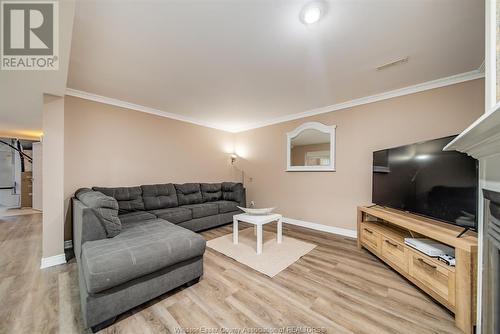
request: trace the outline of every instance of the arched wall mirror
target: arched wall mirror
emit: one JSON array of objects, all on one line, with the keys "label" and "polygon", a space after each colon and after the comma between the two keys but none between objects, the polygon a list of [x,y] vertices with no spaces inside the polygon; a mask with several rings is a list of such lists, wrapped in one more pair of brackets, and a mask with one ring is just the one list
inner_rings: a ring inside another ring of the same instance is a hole
[{"label": "arched wall mirror", "polygon": [[301,125],[291,132],[287,133],[287,171],[335,171],[335,135],[336,125],[328,126],[318,122],[309,122]]}]

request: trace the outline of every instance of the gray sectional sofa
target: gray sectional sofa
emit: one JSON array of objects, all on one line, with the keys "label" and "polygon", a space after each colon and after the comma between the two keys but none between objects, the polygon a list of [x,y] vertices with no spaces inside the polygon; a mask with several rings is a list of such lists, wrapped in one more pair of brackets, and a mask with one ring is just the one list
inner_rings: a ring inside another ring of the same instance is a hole
[{"label": "gray sectional sofa", "polygon": [[232,222],[232,217],[240,212],[237,206],[245,206],[246,202],[245,190],[241,183],[224,182],[218,183],[157,184],[134,187],[106,188],[102,187],[84,188],[78,190],[73,199],[73,239],[75,255],[78,266],[82,312],[84,324],[96,331],[111,324],[117,315],[182,285],[196,283],[203,273],[203,256],[205,249],[205,240],[196,232]]}]

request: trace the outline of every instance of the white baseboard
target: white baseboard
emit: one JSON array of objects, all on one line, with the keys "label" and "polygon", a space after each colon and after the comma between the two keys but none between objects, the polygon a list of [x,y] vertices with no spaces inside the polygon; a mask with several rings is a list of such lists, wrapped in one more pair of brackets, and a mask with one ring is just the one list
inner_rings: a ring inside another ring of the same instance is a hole
[{"label": "white baseboard", "polygon": [[284,217],[282,222],[289,224],[303,227],[319,231],[326,232],[353,238],[357,238],[357,231],[355,230],[348,229],[336,227],[310,222],[289,218]]},{"label": "white baseboard", "polygon": [[42,269],[58,265],[66,263],[66,257],[64,253],[62,254],[61,254],[41,259],[41,265],[40,269]]},{"label": "white baseboard", "polygon": [[72,240],[67,240],[65,241],[64,242],[64,249],[69,249],[73,248],[73,245]]}]

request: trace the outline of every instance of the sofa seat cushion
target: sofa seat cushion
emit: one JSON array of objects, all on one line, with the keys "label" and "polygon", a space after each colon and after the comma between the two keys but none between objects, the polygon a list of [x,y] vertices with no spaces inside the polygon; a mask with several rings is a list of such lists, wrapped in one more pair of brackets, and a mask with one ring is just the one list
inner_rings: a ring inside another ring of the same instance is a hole
[{"label": "sofa seat cushion", "polygon": [[117,200],[119,207],[119,214],[137,211],[145,211],[142,195],[142,191],[141,187],[118,187],[114,188],[98,187],[93,187],[93,191],[98,191]]},{"label": "sofa seat cushion", "polygon": [[140,222],[124,226],[121,233],[114,238],[85,242],[82,247],[82,269],[88,292],[97,293],[114,287],[129,281],[193,258],[202,256],[205,250],[205,242],[204,238],[193,232],[160,219]]},{"label": "sofa seat cushion", "polygon": [[217,204],[215,203],[200,203],[202,204],[198,204],[186,205],[181,208],[186,208],[191,210],[192,212],[192,217],[193,219],[205,217],[213,215],[217,215],[219,212],[219,208]]},{"label": "sofa seat cushion", "polygon": [[153,214],[148,212],[142,211],[135,211],[137,212],[132,212],[124,214],[118,216],[122,224],[127,224],[148,220],[157,219],[157,217]]},{"label": "sofa seat cushion", "polygon": [[199,183],[187,183],[183,184],[174,184],[176,190],[179,206],[185,205],[202,203],[203,201],[200,185]]},{"label": "sofa seat cushion", "polygon": [[236,207],[240,204],[238,202],[232,201],[227,201],[224,200],[215,202],[218,206],[219,208],[219,213],[226,213],[236,211],[240,210]]},{"label": "sofa seat cushion", "polygon": [[176,207],[178,208],[173,208],[156,210],[148,211],[153,214],[159,218],[166,220],[172,223],[177,224],[192,219],[192,211],[189,209],[182,207]]},{"label": "sofa seat cushion", "polygon": [[141,189],[142,187],[144,205],[146,210],[153,210],[169,208],[178,206],[178,201],[175,186],[171,183],[169,184],[141,185]]}]

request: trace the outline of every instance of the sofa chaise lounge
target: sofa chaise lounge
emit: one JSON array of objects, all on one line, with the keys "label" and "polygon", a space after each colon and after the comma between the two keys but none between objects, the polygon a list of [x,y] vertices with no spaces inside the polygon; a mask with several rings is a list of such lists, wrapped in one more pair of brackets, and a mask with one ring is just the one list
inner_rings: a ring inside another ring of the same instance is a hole
[{"label": "sofa chaise lounge", "polygon": [[234,214],[241,213],[236,206],[245,206],[245,189],[241,183],[224,182],[222,183],[197,183],[144,185],[136,187],[105,188],[103,187],[83,188],[77,191],[73,200],[73,221],[74,247],[79,273],[79,282],[82,312],[84,325],[96,331],[113,323],[117,315],[169,291],[185,284],[190,285],[196,283],[203,273],[203,257],[206,241],[196,232],[232,222]]}]

